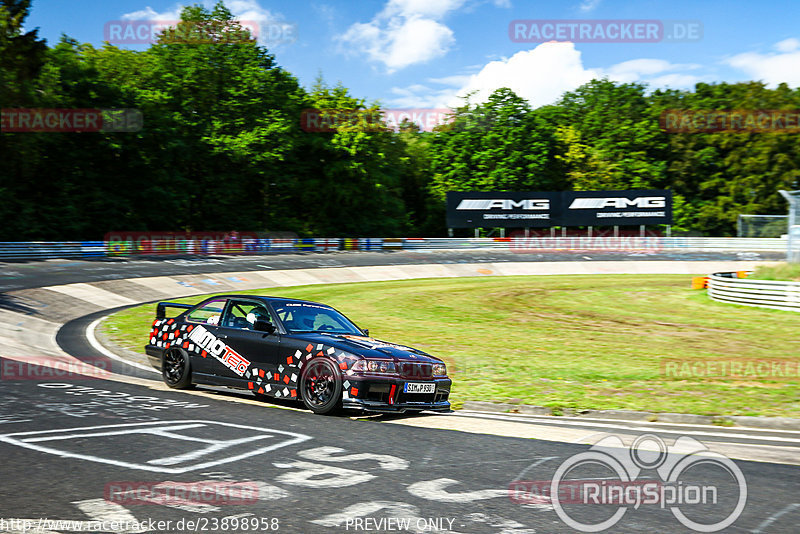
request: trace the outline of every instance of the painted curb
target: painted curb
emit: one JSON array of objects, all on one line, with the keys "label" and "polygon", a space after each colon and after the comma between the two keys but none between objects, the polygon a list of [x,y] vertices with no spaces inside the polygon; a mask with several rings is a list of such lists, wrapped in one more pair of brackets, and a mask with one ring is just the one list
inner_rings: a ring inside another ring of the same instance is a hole
[{"label": "painted curb", "polygon": [[[589,410],[575,411],[563,408],[563,416],[580,417],[590,419],[612,419],[624,421],[633,421],[718,426],[730,426],[765,429],[784,430],[795,430],[800,431],[800,419],[781,417],[737,416],[710,416],[687,414],[647,412],[640,412],[629,410]],[[460,409],[496,413],[516,413],[520,414],[554,416],[551,409],[547,407],[477,401],[465,401]]]}]

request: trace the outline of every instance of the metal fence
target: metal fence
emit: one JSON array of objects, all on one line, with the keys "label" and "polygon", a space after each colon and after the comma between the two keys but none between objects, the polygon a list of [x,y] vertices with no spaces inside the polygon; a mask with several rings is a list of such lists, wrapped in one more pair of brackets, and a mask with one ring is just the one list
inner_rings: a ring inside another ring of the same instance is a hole
[{"label": "metal fence", "polygon": [[0,260],[34,260],[64,258],[95,258],[107,256],[107,243],[102,241],[86,241],[84,242],[0,242]]},{"label": "metal fence", "polygon": [[763,238],[765,237],[778,238],[787,233],[789,216],[787,215],[767,215],[739,214],[737,220],[737,237],[748,237]]},{"label": "metal fence", "polygon": [[718,301],[743,305],[795,311],[800,312],[800,282],[756,280],[745,278],[736,278],[736,273],[715,273],[708,278],[707,284],[709,297]]},{"label": "metal fence", "polygon": [[573,250],[654,251],[672,249],[699,250],[772,251],[786,251],[786,240],[777,238],[639,237],[498,237],[494,238],[308,238],[286,239],[244,239],[237,241],[193,241],[189,240],[129,241],[109,242],[109,255],[154,254],[253,254],[273,252],[289,252],[347,250],[376,251],[389,250],[455,250],[498,249],[522,252],[542,250]]},{"label": "metal fence", "polygon": [[635,251],[650,252],[665,250],[731,251],[748,252],[786,251],[787,240],[775,238],[645,237],[526,237],[498,238],[318,238],[215,240],[191,240],[177,239],[163,240],[67,242],[12,242],[0,243],[0,260],[14,260],[64,258],[122,257],[140,255],[226,255],[339,251],[450,250],[503,250],[521,253],[543,251]]}]

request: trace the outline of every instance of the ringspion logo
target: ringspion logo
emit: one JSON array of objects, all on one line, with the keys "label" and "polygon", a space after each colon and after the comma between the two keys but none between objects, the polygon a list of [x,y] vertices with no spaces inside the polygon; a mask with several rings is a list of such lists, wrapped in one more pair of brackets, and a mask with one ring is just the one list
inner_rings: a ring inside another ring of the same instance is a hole
[{"label": "ringspion logo", "polygon": [[[636,438],[628,448],[618,436],[607,436],[587,450],[569,457],[558,467],[550,481],[513,481],[509,486],[509,496],[512,501],[522,503],[550,503],[560,519],[567,525],[580,532],[598,532],[613,528],[628,512],[633,513],[641,507],[656,507],[669,510],[678,522],[688,529],[699,532],[716,532],[729,527],[739,518],[747,502],[747,483],[741,470],[730,458],[712,451],[694,438],[681,435],[670,447],[655,434],[645,434]],[[658,478],[642,475],[653,471]]]}]

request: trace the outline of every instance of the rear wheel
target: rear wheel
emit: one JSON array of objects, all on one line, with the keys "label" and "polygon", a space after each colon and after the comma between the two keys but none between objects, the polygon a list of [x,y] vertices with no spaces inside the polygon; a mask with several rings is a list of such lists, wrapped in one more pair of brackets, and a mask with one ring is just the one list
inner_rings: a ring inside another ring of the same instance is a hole
[{"label": "rear wheel", "polygon": [[342,407],[342,380],[339,371],[330,360],[319,358],[309,362],[303,371],[300,384],[301,397],[305,405],[316,414],[334,414]]},{"label": "rear wheel", "polygon": [[169,349],[163,354],[162,365],[162,377],[167,386],[176,389],[186,389],[191,387],[191,368],[188,354],[181,349]]}]

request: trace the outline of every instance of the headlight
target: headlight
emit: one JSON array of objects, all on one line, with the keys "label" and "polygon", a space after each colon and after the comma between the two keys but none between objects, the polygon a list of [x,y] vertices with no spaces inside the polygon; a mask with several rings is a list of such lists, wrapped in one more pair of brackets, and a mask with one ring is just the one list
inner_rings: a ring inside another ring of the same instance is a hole
[{"label": "headlight", "polygon": [[353,365],[352,369],[356,371],[384,374],[396,374],[396,368],[394,362],[383,360],[359,360]]},{"label": "headlight", "polygon": [[434,364],[432,368],[433,374],[435,376],[446,376],[447,374],[446,365],[444,364]]}]

